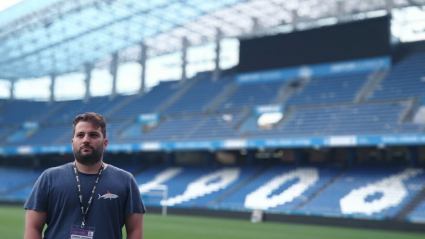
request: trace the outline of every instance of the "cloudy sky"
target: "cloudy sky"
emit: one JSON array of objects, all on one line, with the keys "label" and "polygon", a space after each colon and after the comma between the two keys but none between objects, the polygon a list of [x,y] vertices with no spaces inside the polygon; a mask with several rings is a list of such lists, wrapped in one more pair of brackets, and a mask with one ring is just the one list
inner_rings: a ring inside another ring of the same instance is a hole
[{"label": "cloudy sky", "polygon": [[[392,34],[402,42],[416,41],[425,39],[425,8],[412,7],[403,9],[394,9],[392,13],[393,17],[391,29]],[[162,80],[180,79],[181,73],[180,65],[181,57],[180,52],[176,52],[164,56],[148,59],[147,63],[146,82],[149,88],[157,84]],[[215,57],[214,44],[209,43],[202,46],[190,47],[189,50],[187,73],[189,77],[194,76],[196,72],[210,70],[214,70],[214,59]],[[48,99],[50,94],[49,90],[51,82],[48,77],[36,79],[21,79],[15,83],[15,88],[14,95],[18,98],[26,98],[42,100]],[[84,75],[80,74],[71,74],[60,76],[56,79],[55,90],[56,99],[63,99],[82,98],[85,92],[84,85]],[[118,74],[117,89],[119,93],[129,94],[135,93],[140,85],[140,77],[141,67],[136,63],[129,63],[120,66]],[[237,39],[225,39],[221,42],[222,47],[220,67],[224,69],[234,66],[238,64],[239,47],[239,43]],[[112,78],[106,69],[104,70],[94,70],[90,90],[93,96],[97,96],[110,94]],[[0,12],[20,2],[26,1],[24,5],[30,10],[41,7],[45,4],[52,2],[56,0],[0,0]],[[0,99],[10,97],[10,81],[0,79]],[[13,9],[13,11],[8,11],[16,13],[20,9]]]},{"label": "cloudy sky", "polygon": [[16,4],[17,3],[23,1],[21,0],[3,0],[1,1],[0,2],[0,11],[1,11],[7,8]]}]

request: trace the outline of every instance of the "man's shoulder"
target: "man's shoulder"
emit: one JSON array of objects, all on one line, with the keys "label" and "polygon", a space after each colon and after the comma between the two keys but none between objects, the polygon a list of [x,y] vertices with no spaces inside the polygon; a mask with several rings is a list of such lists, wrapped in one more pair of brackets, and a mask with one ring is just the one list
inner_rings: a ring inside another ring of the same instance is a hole
[{"label": "man's shoulder", "polygon": [[111,173],[115,175],[117,175],[123,177],[131,178],[134,176],[131,173],[125,170],[110,164],[109,163],[107,169],[110,170]]},{"label": "man's shoulder", "polygon": [[72,163],[67,163],[62,165],[54,167],[52,167],[47,169],[42,173],[45,175],[50,175],[61,174],[68,170],[71,166]]}]

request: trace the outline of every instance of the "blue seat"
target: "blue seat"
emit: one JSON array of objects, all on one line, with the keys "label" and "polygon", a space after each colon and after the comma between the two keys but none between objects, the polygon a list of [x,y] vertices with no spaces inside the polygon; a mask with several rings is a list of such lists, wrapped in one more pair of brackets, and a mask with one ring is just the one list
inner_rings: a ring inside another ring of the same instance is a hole
[{"label": "blue seat", "polygon": [[390,70],[385,78],[384,78],[373,92],[373,93],[369,100],[372,101],[380,100],[397,99],[407,99],[411,97],[423,97],[423,92],[425,92],[425,84],[424,80],[425,74],[425,69],[423,66],[425,62],[425,53],[417,53],[413,54],[406,59],[394,65]]}]

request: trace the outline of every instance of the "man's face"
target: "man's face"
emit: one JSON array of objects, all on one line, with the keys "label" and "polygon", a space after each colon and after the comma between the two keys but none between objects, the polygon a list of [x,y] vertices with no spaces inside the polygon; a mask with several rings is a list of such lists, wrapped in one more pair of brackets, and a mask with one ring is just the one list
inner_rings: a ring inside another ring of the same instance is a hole
[{"label": "man's face", "polygon": [[96,128],[91,122],[79,122],[75,127],[75,132],[74,137],[72,140],[72,147],[74,155],[77,161],[82,164],[88,166],[93,165],[101,160],[103,154],[103,150],[107,149],[108,140],[102,135],[100,127]]}]

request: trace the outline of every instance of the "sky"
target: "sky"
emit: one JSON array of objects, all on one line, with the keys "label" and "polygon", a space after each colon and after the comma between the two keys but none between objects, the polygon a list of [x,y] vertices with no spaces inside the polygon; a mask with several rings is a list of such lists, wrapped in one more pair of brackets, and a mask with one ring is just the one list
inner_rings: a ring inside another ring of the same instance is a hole
[{"label": "sky", "polygon": [[[169,54],[153,58],[147,60],[146,79],[146,87],[150,88],[156,85],[161,81],[181,79],[181,51]],[[50,96],[50,89],[51,81],[49,77],[43,77],[35,79],[21,79],[16,82],[14,86],[14,97],[18,99],[49,100]],[[189,47],[188,52],[188,56],[187,77],[193,77],[198,72],[214,70],[215,46],[212,42],[201,46]],[[84,75],[79,73],[72,73],[67,75],[57,76],[55,84],[55,100],[61,100],[80,99],[84,97],[85,93]],[[141,67],[138,63],[130,62],[119,66],[117,80],[117,91],[121,94],[132,94],[137,93],[140,86]],[[112,88],[112,78],[107,69],[95,69],[92,73],[90,92],[92,96],[97,96],[110,95]],[[237,39],[224,39],[221,43],[222,50],[220,66],[223,70],[238,65],[239,43]],[[32,9],[36,5],[40,7],[35,0],[0,0],[0,11],[12,6],[17,3],[25,1],[25,8]],[[11,82],[0,79],[0,98],[9,98]],[[56,0],[42,0],[47,3]]]},{"label": "sky", "polygon": [[22,1],[24,0],[1,0],[0,3],[0,11],[5,10],[5,9],[14,5],[17,3],[21,2]]},{"label": "sky", "polygon": [[[181,68],[181,52],[176,52],[148,59],[146,63],[146,88],[151,88],[159,83],[159,81],[176,80],[180,79],[182,73]],[[198,72],[211,71],[215,68],[215,43],[208,43],[204,45],[188,47],[188,64],[186,68],[187,77],[194,77]],[[49,77],[44,77],[35,79],[21,79],[16,81],[14,88],[14,97],[18,99],[29,99],[45,101],[50,99],[50,89],[51,81]],[[62,75],[57,77],[55,83],[55,92],[54,96],[56,100],[65,100],[80,99],[84,97],[85,91],[84,75],[81,73],[70,73],[72,74]],[[119,65],[117,77],[117,92],[120,94],[137,94],[141,84],[141,65],[135,62],[130,62]],[[102,96],[109,95],[112,90],[112,76],[107,69],[93,69],[91,76],[90,92],[92,96]],[[239,60],[239,41],[235,38],[231,39],[225,39],[221,40],[220,69],[227,69],[237,65]],[[0,79],[0,98],[10,98],[10,81]]]},{"label": "sky", "polygon": [[[392,34],[402,42],[415,41],[425,39],[425,8],[420,9],[416,7],[392,11],[393,18],[391,30]],[[146,83],[148,88],[155,86],[159,81],[170,80],[178,80],[181,76],[181,52],[177,52],[153,58],[147,60],[146,79]],[[214,64],[215,52],[213,43],[209,43],[201,46],[191,47],[188,50],[188,65],[186,69],[188,77],[192,77],[198,72],[214,70]],[[49,77],[34,79],[24,79],[18,80],[15,84],[14,97],[20,99],[48,100],[50,96],[50,86],[51,82]],[[59,100],[80,99],[84,96],[85,92],[84,83],[84,75],[78,73],[74,73],[57,77],[55,87],[55,99]],[[119,66],[117,84],[117,91],[121,94],[134,94],[139,90],[140,82],[141,66],[136,63],[127,63]],[[237,39],[224,39],[221,43],[221,51],[220,68],[225,69],[238,65],[239,60],[239,43]],[[93,70],[90,91],[93,96],[109,95],[111,91],[112,78],[106,69],[104,70]],[[10,81],[0,79],[0,98],[10,98]],[[5,9],[23,1],[23,0],[0,0],[0,12]],[[39,1],[31,0],[24,0],[26,5],[32,10],[34,6],[29,3],[35,4]],[[44,0],[46,3],[54,0]]]}]

